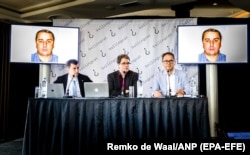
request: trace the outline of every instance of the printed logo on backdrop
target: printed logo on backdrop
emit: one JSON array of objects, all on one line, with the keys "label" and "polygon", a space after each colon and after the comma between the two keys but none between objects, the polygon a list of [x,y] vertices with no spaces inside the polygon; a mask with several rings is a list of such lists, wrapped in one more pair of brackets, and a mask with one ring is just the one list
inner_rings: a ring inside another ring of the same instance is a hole
[{"label": "printed logo on backdrop", "polygon": [[[197,19],[193,18],[183,19],[124,19],[114,20],[110,19],[104,20],[78,19],[53,19],[53,26],[59,26],[80,27],[79,59],[80,67],[80,72],[87,75],[95,82],[107,82],[107,74],[117,70],[118,68],[116,61],[117,55],[124,53],[129,55],[131,63],[130,68],[132,70],[139,73],[144,84],[144,88],[147,96],[151,95],[153,79],[155,73],[163,69],[161,58],[162,53],[169,51],[175,54],[177,60],[177,25],[197,25]],[[189,77],[189,78],[194,77],[198,80],[198,66],[194,65],[187,65],[177,64],[176,67],[187,72]],[[51,65],[51,81],[55,81],[56,77],[66,73],[65,66],[55,65]]]}]

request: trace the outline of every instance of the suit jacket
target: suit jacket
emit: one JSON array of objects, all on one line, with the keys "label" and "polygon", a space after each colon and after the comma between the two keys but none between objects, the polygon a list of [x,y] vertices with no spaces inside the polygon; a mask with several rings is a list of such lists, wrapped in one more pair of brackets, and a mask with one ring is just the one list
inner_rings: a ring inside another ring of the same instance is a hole
[{"label": "suit jacket", "polygon": [[[109,94],[111,97],[115,97],[119,95],[121,95],[121,89],[122,85],[121,87],[120,77],[120,73],[119,71],[115,71],[113,72],[108,74],[107,78],[109,86]],[[135,96],[137,91],[136,86],[136,85],[138,78],[138,73],[134,72],[130,70],[126,73],[125,78],[125,90],[130,88],[128,87],[130,86],[134,86],[135,90]],[[126,95],[128,95],[127,93]]]},{"label": "suit jacket", "polygon": [[[84,86],[84,82],[94,82],[87,76],[82,74],[78,74],[77,79],[78,77],[80,91],[83,98],[84,96],[85,98]],[[64,75],[57,77],[57,79],[53,82],[56,83],[63,83],[64,89],[64,94],[66,91],[68,76],[68,74],[64,74]]]}]

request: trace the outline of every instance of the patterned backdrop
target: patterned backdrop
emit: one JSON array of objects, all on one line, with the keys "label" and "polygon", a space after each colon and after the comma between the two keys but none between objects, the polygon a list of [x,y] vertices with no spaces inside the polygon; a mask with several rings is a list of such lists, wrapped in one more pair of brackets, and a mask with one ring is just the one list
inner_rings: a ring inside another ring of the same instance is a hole
[{"label": "patterned backdrop", "polygon": [[[103,19],[57,19],[53,20],[53,25],[56,26],[75,27],[79,27],[80,31],[79,56],[80,72],[87,75],[95,82],[107,82],[107,74],[118,69],[116,59],[118,55],[124,53],[129,55],[131,64],[130,69],[139,73],[141,76],[144,86],[144,91],[146,96],[150,96],[153,82],[153,78],[155,73],[163,69],[161,58],[162,53],[169,51],[174,53],[177,58],[177,25],[197,25],[197,18],[180,18],[178,19]],[[198,65],[189,65],[177,64],[176,67],[188,73],[189,78],[194,77],[198,81]],[[64,65],[51,65],[50,80],[51,83],[59,76],[67,72]]]}]

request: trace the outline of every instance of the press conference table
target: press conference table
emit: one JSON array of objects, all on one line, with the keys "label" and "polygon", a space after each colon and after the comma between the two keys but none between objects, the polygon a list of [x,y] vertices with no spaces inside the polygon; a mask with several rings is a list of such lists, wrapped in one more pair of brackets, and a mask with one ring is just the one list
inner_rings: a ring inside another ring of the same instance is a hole
[{"label": "press conference table", "polygon": [[107,142],[117,142],[121,143],[134,142],[143,142],[147,140],[189,139],[206,138],[210,138],[210,134],[208,112],[208,103],[207,98],[114,98],[92,99],[76,99],[54,98],[48,99],[36,98],[30,98],[28,101],[27,114],[25,127],[22,154],[27,155],[73,154],[72,155],[82,154],[87,150],[104,148]]}]

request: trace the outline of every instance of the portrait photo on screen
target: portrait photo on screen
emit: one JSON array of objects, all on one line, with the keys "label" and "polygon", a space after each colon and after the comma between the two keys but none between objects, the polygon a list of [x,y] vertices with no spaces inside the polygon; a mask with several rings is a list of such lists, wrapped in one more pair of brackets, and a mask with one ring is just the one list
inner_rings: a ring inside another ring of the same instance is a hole
[{"label": "portrait photo on screen", "polygon": [[11,25],[10,58],[10,62],[23,63],[33,63],[56,64],[64,64],[70,59],[74,59],[78,60],[79,48],[79,27],[67,27],[45,26],[21,25]]},{"label": "portrait photo on screen", "polygon": [[189,64],[203,64],[212,63],[216,64],[223,63],[247,63],[248,59],[247,60],[248,48],[248,41],[247,24],[232,24],[228,25],[186,25],[182,25],[178,26],[177,31],[178,42],[177,43],[177,59],[178,63]]}]

